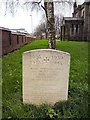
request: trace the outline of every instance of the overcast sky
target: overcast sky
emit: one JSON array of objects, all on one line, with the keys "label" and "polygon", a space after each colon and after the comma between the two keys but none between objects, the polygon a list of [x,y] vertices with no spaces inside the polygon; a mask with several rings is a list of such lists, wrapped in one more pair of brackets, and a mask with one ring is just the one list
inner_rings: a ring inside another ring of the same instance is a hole
[{"label": "overcast sky", "polygon": [[[5,4],[3,4],[3,1],[6,1],[4,0],[0,0],[0,26],[2,27],[11,28],[9,29],[25,28],[29,33],[33,31],[38,24],[39,24],[42,19],[41,15],[42,16],[41,12],[37,12],[33,11],[34,12],[30,13],[31,12],[20,8],[16,10],[18,10],[14,16],[11,16],[13,15],[7,12],[6,16],[5,13]],[[70,5],[65,5],[64,7],[62,6],[58,7],[60,6],[57,7],[58,11],[57,9],[58,13],[60,9],[61,14],[63,14],[63,15],[68,17],[72,15],[72,7],[68,6]],[[77,0],[78,4],[82,4],[84,1],[85,0]]]}]

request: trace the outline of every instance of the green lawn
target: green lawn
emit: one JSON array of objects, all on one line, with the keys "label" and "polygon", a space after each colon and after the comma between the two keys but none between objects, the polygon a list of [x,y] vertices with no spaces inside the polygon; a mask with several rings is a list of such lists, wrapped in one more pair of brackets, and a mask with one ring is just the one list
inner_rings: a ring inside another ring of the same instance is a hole
[{"label": "green lawn", "polygon": [[47,105],[36,106],[34,105],[23,105],[22,100],[22,54],[25,50],[26,51],[34,49],[42,49],[48,48],[48,42],[45,40],[41,40],[43,41],[35,41],[30,44],[26,45],[22,48],[18,50],[3,57],[2,65],[3,69],[2,67],[3,75],[2,73],[3,79],[3,83],[2,81],[3,87],[2,91],[3,103],[3,110],[2,108],[3,114],[2,112],[3,118],[47,118],[87,118],[88,116],[88,72],[88,43],[82,42],[59,42],[58,40],[57,45],[57,49],[60,50],[65,51],[70,53],[71,57],[70,77],[69,83],[68,100],[65,102],[59,102],[54,105],[55,106]]}]

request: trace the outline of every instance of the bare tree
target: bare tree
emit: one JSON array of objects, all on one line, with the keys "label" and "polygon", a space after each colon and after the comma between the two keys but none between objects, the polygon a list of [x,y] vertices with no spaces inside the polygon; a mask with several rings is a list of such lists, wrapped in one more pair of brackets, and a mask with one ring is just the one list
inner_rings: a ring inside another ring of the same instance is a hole
[{"label": "bare tree", "polygon": [[61,28],[61,27],[63,16],[62,14],[56,14],[55,17],[55,33],[57,38],[60,38]]},{"label": "bare tree", "polygon": [[[35,31],[34,34],[34,35],[38,37],[39,36],[41,36],[42,39],[42,34],[44,34],[46,39],[47,37],[47,36],[46,32],[47,34],[46,30],[46,27],[47,23],[45,19],[45,15],[43,13],[42,18],[39,25],[36,27],[34,31]],[[64,16],[60,14],[56,14],[55,16],[54,14],[55,24],[55,33],[58,39],[59,37],[60,39],[61,26],[63,17]]]},{"label": "bare tree", "polygon": [[[47,23],[44,22],[42,23],[41,23],[37,26],[35,30],[34,35],[38,37],[39,35],[41,38],[42,40],[42,34],[44,33],[45,35],[46,32],[46,25],[45,24]],[[47,36],[45,36],[45,37],[46,37]]]},{"label": "bare tree", "polygon": [[[44,0],[44,4],[43,6],[42,3],[43,0],[24,0],[23,5],[26,5],[27,7],[27,8],[31,6],[33,6],[31,7],[35,9],[36,7],[36,5],[39,9],[42,8],[45,12],[47,20],[47,32],[48,44],[50,49],[55,49],[56,47],[55,32],[55,26],[54,11],[54,4],[53,0]],[[19,0],[6,0],[6,10],[9,8],[11,8],[11,12],[14,13],[13,7],[14,9],[15,7],[16,6],[21,6]],[[71,3],[71,1],[73,0],[55,0],[55,3],[63,3],[61,4],[66,3],[72,4]]]},{"label": "bare tree", "polygon": [[46,4],[47,18],[47,34],[48,38],[47,36],[48,40],[49,48],[51,49],[55,49],[56,47],[55,33],[55,25],[54,12],[54,7],[53,0],[49,1],[51,2],[44,3]]},{"label": "bare tree", "polygon": [[36,4],[39,6],[41,6],[41,9],[42,7],[45,12],[47,20],[47,35],[48,41],[48,45],[50,49],[55,49],[56,47],[55,33],[55,28],[54,27],[55,23],[54,18],[54,5],[53,0],[46,1],[44,0],[44,6],[41,4],[42,0],[41,0],[37,2],[35,1],[31,3],[35,5]]},{"label": "bare tree", "polygon": [[[53,0],[44,0],[44,6],[41,4],[42,0],[38,1],[40,2],[33,2],[33,4],[38,4],[38,7],[40,4],[41,8],[45,9],[44,10],[46,15],[47,21],[47,31],[48,45],[50,49],[55,49],[56,47],[55,33],[55,25],[54,12],[54,4]],[[54,2],[58,3],[67,3],[71,4],[71,0],[58,0]]]}]

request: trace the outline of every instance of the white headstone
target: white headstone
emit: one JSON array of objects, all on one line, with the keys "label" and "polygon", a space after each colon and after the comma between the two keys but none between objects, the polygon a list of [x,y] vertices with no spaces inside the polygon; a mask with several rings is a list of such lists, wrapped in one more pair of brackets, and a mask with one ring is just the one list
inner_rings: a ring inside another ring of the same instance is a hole
[{"label": "white headstone", "polygon": [[67,100],[68,96],[68,87],[69,77],[70,59],[70,54],[68,53],[56,50],[48,49],[40,49],[38,50],[34,50],[25,52],[23,55],[23,103],[27,103],[36,104],[38,105],[43,103],[52,104],[53,104],[59,101]]}]

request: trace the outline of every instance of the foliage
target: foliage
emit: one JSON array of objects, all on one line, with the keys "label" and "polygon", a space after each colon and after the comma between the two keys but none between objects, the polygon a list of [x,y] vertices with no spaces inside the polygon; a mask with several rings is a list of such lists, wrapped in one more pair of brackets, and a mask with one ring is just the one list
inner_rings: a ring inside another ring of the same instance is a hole
[{"label": "foliage", "polygon": [[3,76],[2,83],[3,86],[2,91],[3,102],[2,111],[3,119],[8,118],[13,118],[11,119],[18,118],[43,118],[47,119],[68,118],[87,118],[88,116],[88,44],[84,42],[62,42],[58,41],[57,44],[57,49],[69,52],[71,56],[70,78],[69,82],[68,101],[59,102],[52,106],[50,105],[44,104],[39,106],[31,105],[24,105],[22,102],[22,53],[25,51],[36,49],[42,49],[48,48],[48,42],[47,40],[43,40],[41,41],[35,41],[30,44],[26,45],[22,48],[5,56],[3,56],[2,63],[2,78]]}]

